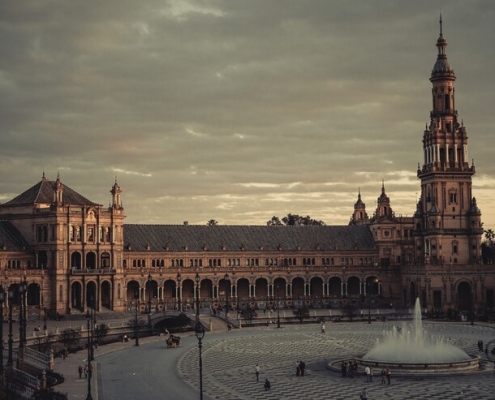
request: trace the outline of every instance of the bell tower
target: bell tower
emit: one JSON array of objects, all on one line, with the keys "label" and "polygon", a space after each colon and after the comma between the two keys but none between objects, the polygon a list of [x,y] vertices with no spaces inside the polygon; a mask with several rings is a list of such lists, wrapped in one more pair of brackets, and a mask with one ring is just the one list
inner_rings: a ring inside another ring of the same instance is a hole
[{"label": "bell tower", "polygon": [[418,259],[424,259],[425,263],[438,264],[448,263],[461,264],[475,263],[479,261],[482,230],[480,218],[481,214],[472,195],[472,177],[475,173],[474,161],[470,167],[468,159],[468,137],[463,122],[459,123],[458,113],[455,107],[455,90],[454,83],[456,79],[454,71],[447,58],[446,51],[447,43],[443,35],[442,18],[440,17],[440,32],[436,45],[438,53],[430,78],[432,85],[432,110],[430,114],[430,121],[423,134],[423,166],[418,165],[417,175],[421,182],[421,196],[414,219],[416,235],[422,237],[417,239]]}]

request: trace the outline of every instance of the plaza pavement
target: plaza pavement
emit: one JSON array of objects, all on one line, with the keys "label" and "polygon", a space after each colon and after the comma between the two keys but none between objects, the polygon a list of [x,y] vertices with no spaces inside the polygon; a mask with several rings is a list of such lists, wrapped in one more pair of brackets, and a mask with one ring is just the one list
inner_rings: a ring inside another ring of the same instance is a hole
[{"label": "plaza pavement", "polygon": [[[259,399],[335,400],[358,399],[362,387],[367,387],[371,400],[384,399],[456,399],[495,400],[495,377],[492,364],[485,361],[487,357],[477,352],[477,341],[482,339],[486,343],[495,338],[495,328],[489,325],[458,323],[424,323],[429,333],[440,333],[470,354],[482,355],[486,371],[451,377],[412,378],[394,377],[393,370],[391,386],[380,384],[379,371],[375,371],[374,383],[366,383],[363,375],[356,378],[344,378],[327,370],[326,366],[332,360],[346,358],[365,353],[384,329],[390,329],[393,323],[356,323],[327,323],[326,334],[320,334],[318,325],[284,326],[280,329],[269,327],[236,330],[232,333],[220,332],[207,333],[203,342],[203,389],[206,399],[244,400]],[[140,399],[156,399],[156,393],[164,393],[162,398],[174,400],[189,399],[191,395],[166,395],[169,388],[187,385],[199,391],[198,351],[196,337],[186,338],[191,343],[183,348],[164,350],[164,337],[140,338],[140,346],[147,347],[133,350],[134,342],[108,344],[95,350],[96,365],[92,383],[92,394],[94,400],[135,399],[134,388],[147,387]],[[80,351],[63,360],[57,358],[55,370],[64,374],[66,380],[57,390],[68,393],[68,399],[87,398],[87,381],[78,377],[77,367],[86,362],[86,351]],[[151,354],[163,357],[174,355],[173,373],[150,367],[155,370],[145,370]],[[295,362],[302,359],[306,364],[306,376],[295,377]],[[143,374],[135,375],[120,367],[132,362]],[[260,383],[255,382],[254,368],[256,364],[261,365]],[[262,388],[265,377],[271,381],[272,389],[267,392]],[[152,374],[156,392],[150,388],[149,374]],[[108,356],[118,350],[118,362]],[[131,386],[126,386],[131,380],[129,375],[134,375]],[[119,379],[114,378],[119,373]]]}]

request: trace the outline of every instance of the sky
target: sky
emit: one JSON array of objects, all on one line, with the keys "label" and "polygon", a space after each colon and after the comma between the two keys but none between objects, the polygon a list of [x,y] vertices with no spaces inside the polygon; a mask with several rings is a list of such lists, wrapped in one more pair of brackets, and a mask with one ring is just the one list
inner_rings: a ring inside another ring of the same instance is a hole
[{"label": "sky", "polygon": [[54,181],[59,173],[63,183],[91,200],[105,206],[112,200],[109,192],[116,178],[121,188],[127,223],[166,224],[204,224],[212,218],[222,225],[264,225],[272,216],[307,215],[331,225],[348,224],[359,189],[369,215],[373,214],[383,181],[395,215],[412,216],[421,190],[416,174],[418,163],[423,164],[422,137],[432,107],[430,75],[436,59],[440,12],[447,46],[447,56],[456,74],[456,107],[469,135],[469,156],[477,166],[472,186],[486,228],[495,228],[495,165],[493,159],[495,116],[495,45],[495,2],[488,0],[374,0],[243,0],[189,0],[21,1],[8,0],[0,2],[0,202],[8,201],[40,181],[43,174]]}]

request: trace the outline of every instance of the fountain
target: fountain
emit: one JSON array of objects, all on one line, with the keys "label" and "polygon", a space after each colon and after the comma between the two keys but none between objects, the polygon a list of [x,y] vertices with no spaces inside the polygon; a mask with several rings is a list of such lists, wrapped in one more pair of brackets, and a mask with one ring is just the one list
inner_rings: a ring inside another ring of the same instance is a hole
[{"label": "fountain", "polygon": [[[420,301],[418,297],[415,303],[413,324],[404,324],[399,328],[394,326],[391,331],[384,332],[382,340],[377,340],[376,344],[363,356],[353,358],[362,366],[369,366],[377,370],[388,367],[394,371],[394,375],[450,374],[463,373],[480,369],[480,357],[469,355],[461,349],[448,342],[443,336],[428,335],[423,329]],[[329,370],[340,371],[341,363],[348,360],[339,360],[329,364]]]},{"label": "fountain", "polygon": [[445,338],[441,336],[429,336],[423,329],[421,310],[419,298],[417,297],[414,312],[413,325],[405,325],[400,329],[394,327],[390,332],[384,332],[384,341],[378,341],[372,349],[362,357],[362,361],[369,361],[395,363],[430,364],[451,363],[470,361],[473,359],[461,349],[447,342]]}]

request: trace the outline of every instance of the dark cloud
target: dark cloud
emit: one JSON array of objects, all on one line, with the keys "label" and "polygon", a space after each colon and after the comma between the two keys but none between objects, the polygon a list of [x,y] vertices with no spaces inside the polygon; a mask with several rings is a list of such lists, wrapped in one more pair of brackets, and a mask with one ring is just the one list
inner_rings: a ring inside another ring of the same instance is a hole
[{"label": "dark cloud", "polygon": [[53,179],[59,171],[64,182],[94,201],[106,204],[115,175],[122,187],[128,222],[182,223],[204,223],[213,217],[223,223],[264,223],[272,216],[292,212],[311,215],[328,223],[347,223],[359,188],[370,212],[374,210],[383,178],[397,214],[412,215],[420,185],[415,176],[417,163],[422,161],[422,134],[431,106],[430,73],[436,58],[439,11],[442,7],[448,56],[456,72],[456,106],[467,127],[470,140],[470,154],[478,168],[473,187],[487,227],[495,224],[495,215],[492,210],[494,166],[490,161],[495,93],[491,76],[495,50],[492,46],[494,7],[488,0],[439,2],[421,1],[214,1],[93,1],[78,3],[55,0],[42,2],[3,2],[0,7],[0,165],[3,176],[0,201],[6,201],[40,180],[43,169]]}]

